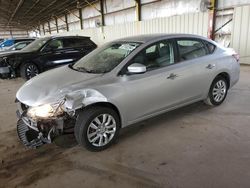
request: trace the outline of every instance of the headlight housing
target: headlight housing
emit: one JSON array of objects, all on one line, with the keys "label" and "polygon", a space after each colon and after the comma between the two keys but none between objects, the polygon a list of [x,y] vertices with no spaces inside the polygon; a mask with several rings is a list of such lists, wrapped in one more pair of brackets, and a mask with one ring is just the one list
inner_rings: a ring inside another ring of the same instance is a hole
[{"label": "headlight housing", "polygon": [[55,107],[53,104],[53,106],[49,104],[44,104],[46,105],[43,105],[35,107],[30,107],[27,112],[27,114],[28,116],[34,118],[32,119],[43,118],[50,118],[61,115],[63,112],[62,107],[61,109],[60,104],[55,105]]}]

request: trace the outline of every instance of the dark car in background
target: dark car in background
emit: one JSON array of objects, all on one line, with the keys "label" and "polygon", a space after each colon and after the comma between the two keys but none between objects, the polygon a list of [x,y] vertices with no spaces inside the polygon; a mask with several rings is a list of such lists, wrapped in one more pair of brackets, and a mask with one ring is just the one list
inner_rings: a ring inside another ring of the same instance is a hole
[{"label": "dark car in background", "polygon": [[19,42],[13,45],[7,49],[3,51],[0,51],[0,54],[3,54],[7,52],[12,51],[20,50],[27,46],[28,45],[34,41],[21,41],[23,42]]},{"label": "dark car in background", "polygon": [[26,47],[19,51],[8,52],[4,54],[0,54],[0,78],[11,78],[20,76],[25,79],[29,79],[46,70],[67,64],[73,63],[75,62],[96,48],[97,46],[94,42],[90,40],[90,37],[80,36],[51,36],[38,39],[33,42]]},{"label": "dark car in background", "polygon": [[9,38],[11,39],[6,39],[1,42],[0,43],[0,51],[3,51],[7,49],[13,45],[17,43],[27,41],[31,41],[31,42],[35,40],[35,38]]}]

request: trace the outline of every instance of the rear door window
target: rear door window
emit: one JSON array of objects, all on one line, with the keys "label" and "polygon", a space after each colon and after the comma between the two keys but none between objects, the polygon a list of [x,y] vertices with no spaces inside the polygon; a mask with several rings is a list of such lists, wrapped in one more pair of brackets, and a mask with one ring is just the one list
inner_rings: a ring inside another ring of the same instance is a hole
[{"label": "rear door window", "polygon": [[63,43],[65,48],[69,48],[78,47],[81,45],[78,45],[78,43],[76,39],[72,38],[65,38],[64,40],[63,38]]},{"label": "rear door window", "polygon": [[204,41],[204,42],[206,45],[209,53],[211,54],[215,51],[216,47],[215,45],[207,41]]},{"label": "rear door window", "polygon": [[189,60],[197,58],[204,56],[208,54],[208,52],[207,48],[202,41],[194,39],[177,39],[177,44],[179,52],[180,60],[181,61]]},{"label": "rear door window", "polygon": [[81,39],[83,38],[68,38],[63,40],[64,46],[66,48],[84,47],[93,46],[93,44],[91,40],[87,38],[85,39],[86,38]]}]

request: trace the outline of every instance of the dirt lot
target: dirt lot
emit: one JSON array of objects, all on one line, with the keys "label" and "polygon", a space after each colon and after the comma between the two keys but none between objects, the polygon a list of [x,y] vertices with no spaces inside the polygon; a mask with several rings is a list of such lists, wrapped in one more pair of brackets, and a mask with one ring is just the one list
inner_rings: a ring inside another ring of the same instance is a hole
[{"label": "dirt lot", "polygon": [[119,142],[109,149],[98,153],[92,153],[76,145],[73,136],[64,137],[58,144],[47,145],[36,150],[29,150],[19,143],[16,133],[16,118],[15,114],[16,106],[14,102],[17,89],[24,83],[21,79],[13,80],[0,80],[0,166],[0,187],[71,187],[183,187],[187,188],[226,187],[250,187],[250,67],[242,66],[240,82],[231,89],[224,104],[216,108],[211,108],[200,102],[160,116],[126,129],[122,131]]}]

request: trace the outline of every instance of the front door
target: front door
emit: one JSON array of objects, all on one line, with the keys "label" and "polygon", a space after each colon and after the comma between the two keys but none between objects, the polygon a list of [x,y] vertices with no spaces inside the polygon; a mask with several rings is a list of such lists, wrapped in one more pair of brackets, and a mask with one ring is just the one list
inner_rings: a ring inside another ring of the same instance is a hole
[{"label": "front door", "polygon": [[74,59],[68,55],[70,54],[67,53],[67,49],[64,47],[63,42],[61,39],[52,39],[43,49],[41,53],[41,58],[46,68],[50,68],[63,65],[66,64],[68,64],[74,61]]}]

